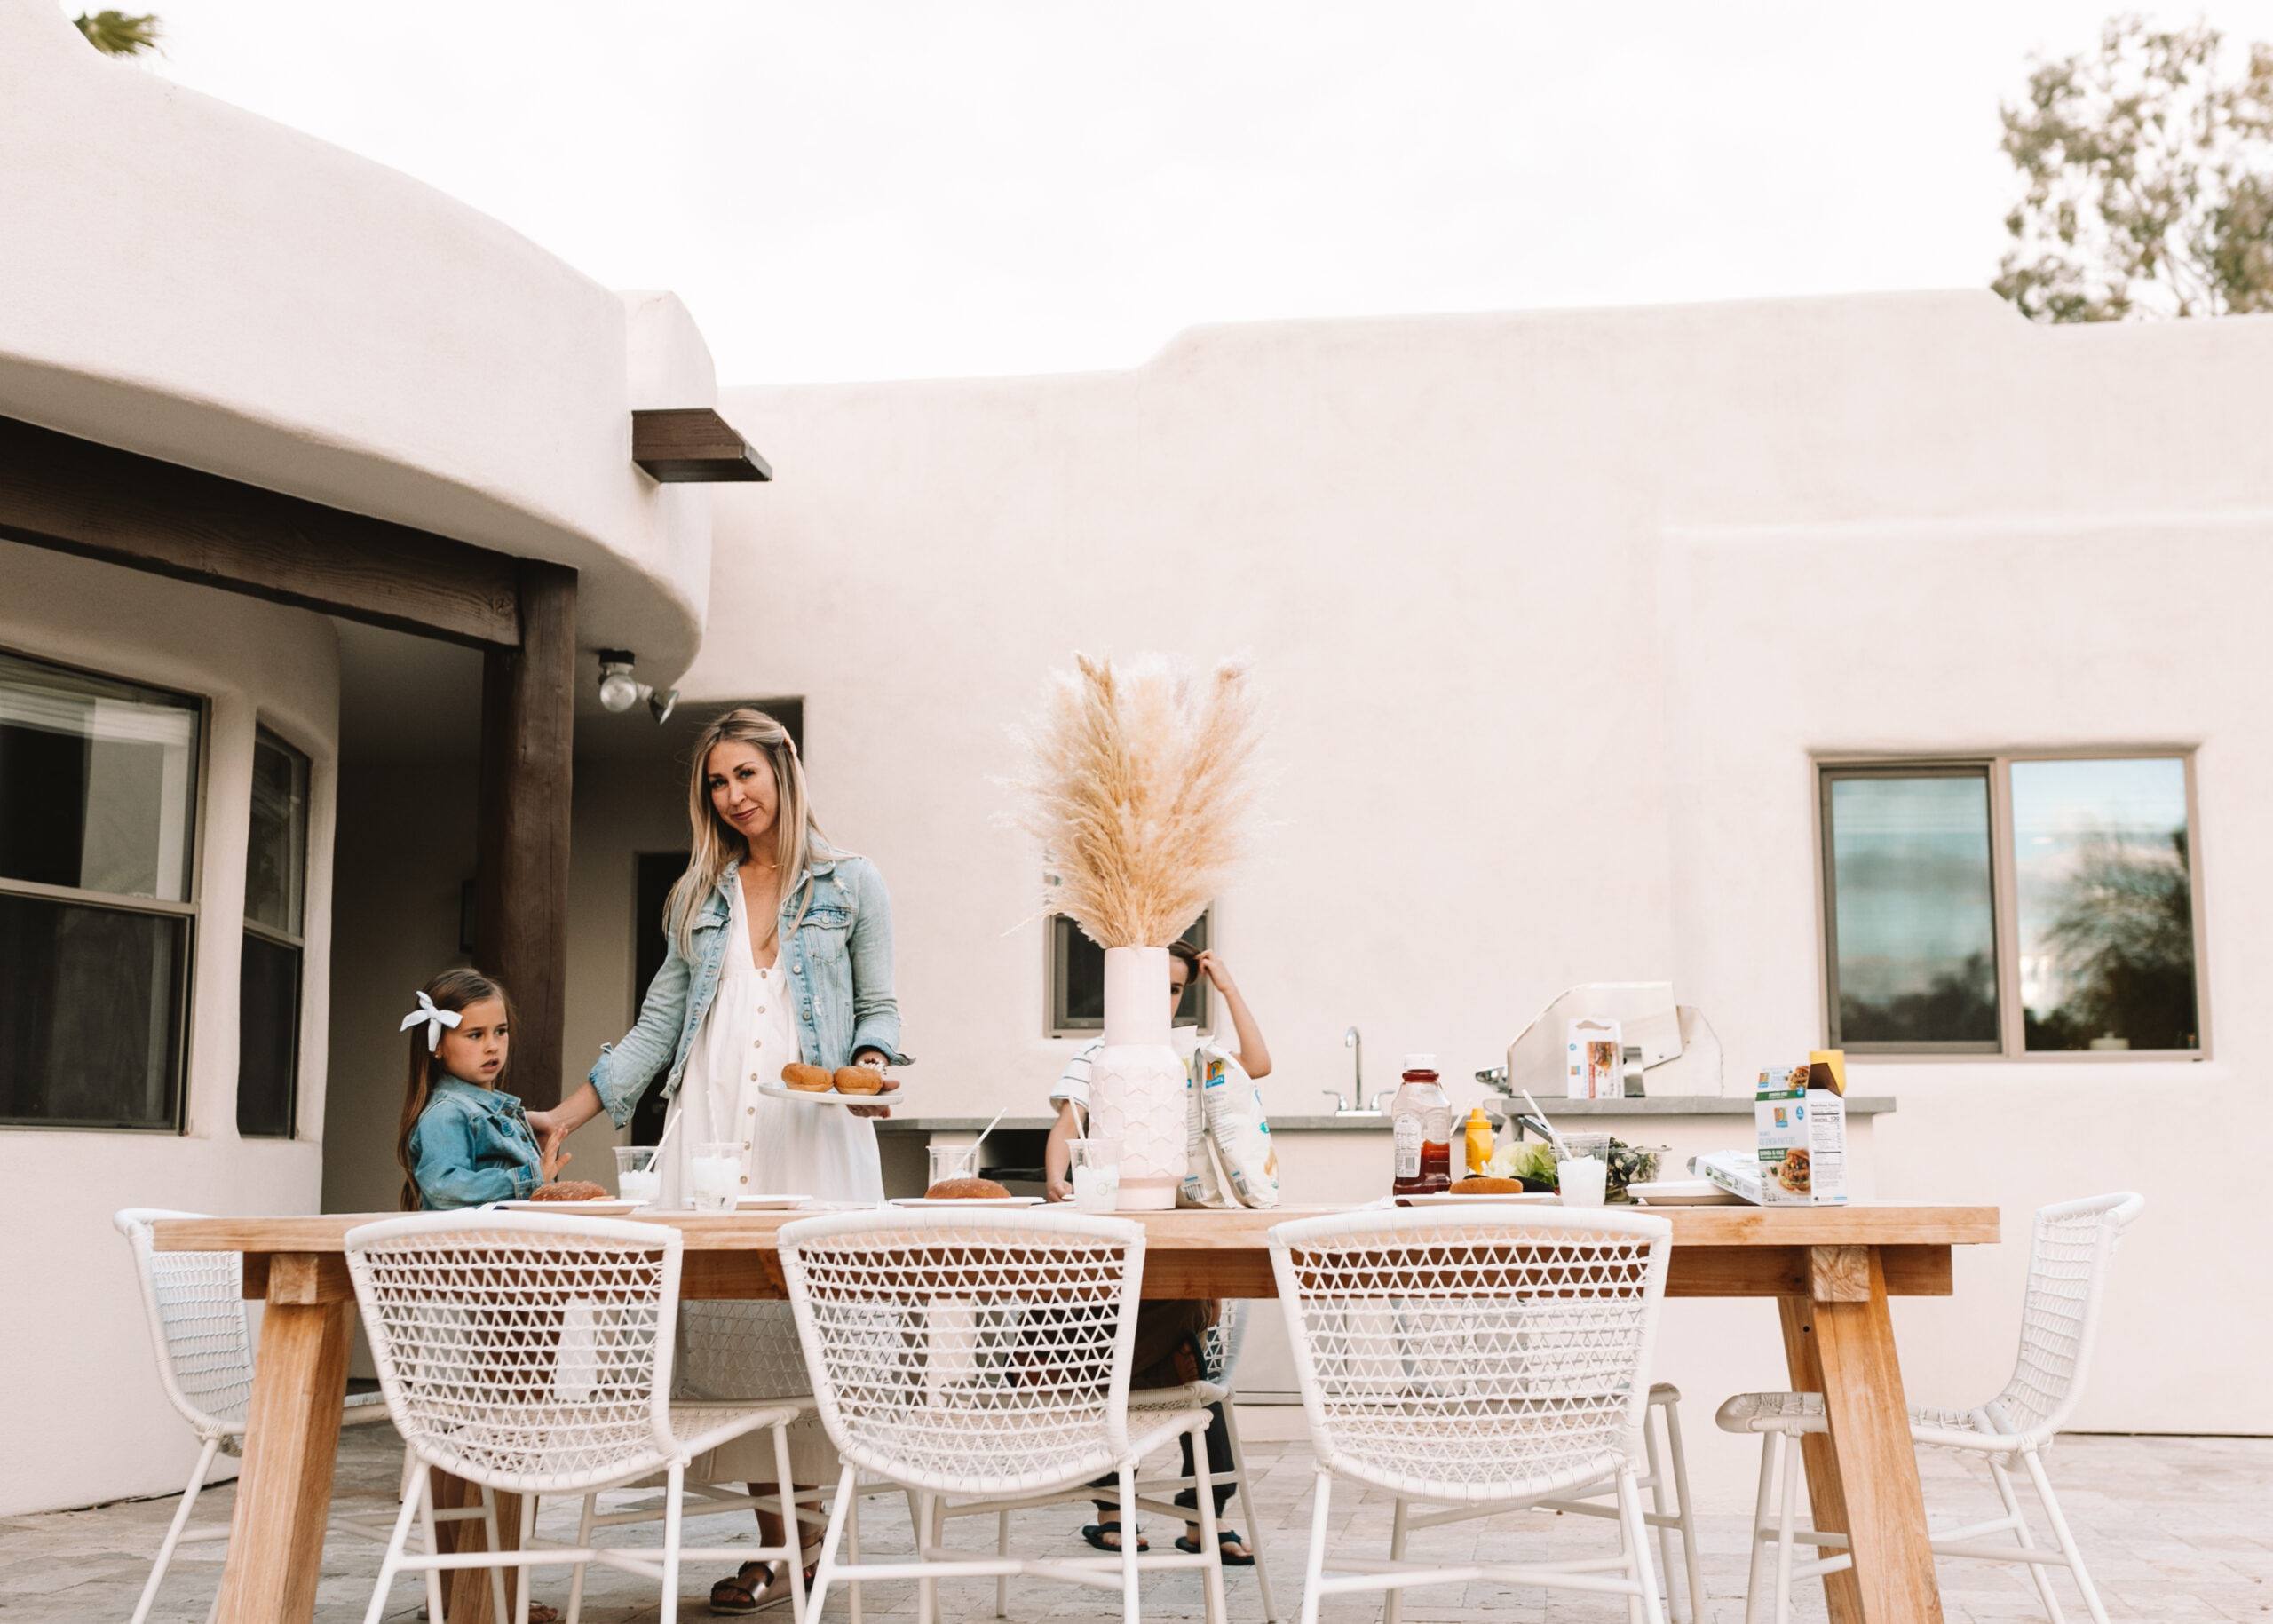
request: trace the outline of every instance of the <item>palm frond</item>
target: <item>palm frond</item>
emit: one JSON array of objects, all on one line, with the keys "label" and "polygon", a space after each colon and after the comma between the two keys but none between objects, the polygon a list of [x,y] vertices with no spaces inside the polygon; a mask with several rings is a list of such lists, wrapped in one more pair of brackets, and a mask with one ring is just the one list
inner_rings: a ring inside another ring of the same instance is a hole
[{"label": "palm frond", "polygon": [[1102,947],[1167,946],[1188,926],[1251,852],[1260,797],[1260,704],[1245,662],[1227,660],[1208,673],[1193,673],[1159,655],[1143,655],[1121,666],[1077,654],[1073,670],[1051,673],[1038,712],[1017,736],[1025,759],[1011,788],[1010,821],[1041,844],[1045,875],[1044,910],[1068,915]]},{"label": "palm frond", "polygon": [[94,47],[107,55],[130,57],[156,49],[163,27],[156,14],[135,14],[112,9],[81,14],[74,19],[76,27]]}]

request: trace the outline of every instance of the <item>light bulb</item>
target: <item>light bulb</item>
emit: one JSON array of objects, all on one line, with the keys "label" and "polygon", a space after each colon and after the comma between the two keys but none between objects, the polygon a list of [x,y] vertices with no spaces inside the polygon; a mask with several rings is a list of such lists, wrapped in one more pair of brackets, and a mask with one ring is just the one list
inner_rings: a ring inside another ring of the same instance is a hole
[{"label": "light bulb", "polygon": [[620,713],[630,709],[641,698],[641,685],[630,674],[629,666],[604,666],[599,688],[599,697],[603,707],[610,712]]}]

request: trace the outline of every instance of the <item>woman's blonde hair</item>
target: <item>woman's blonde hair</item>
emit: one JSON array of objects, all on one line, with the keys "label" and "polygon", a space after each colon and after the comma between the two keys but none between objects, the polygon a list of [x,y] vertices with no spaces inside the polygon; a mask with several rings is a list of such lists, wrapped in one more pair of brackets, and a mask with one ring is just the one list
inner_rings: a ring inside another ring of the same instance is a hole
[{"label": "woman's blonde hair", "polygon": [[708,782],[709,755],[716,745],[729,741],[750,744],[768,758],[776,780],[775,852],[782,885],[799,887],[798,908],[788,931],[801,923],[811,895],[811,870],[817,853],[829,848],[813,816],[801,764],[789,733],[775,718],[753,707],[739,707],[722,713],[703,730],[693,750],[689,786],[690,864],[668,896],[664,924],[683,959],[693,959],[693,923],[705,899],[718,887],[729,863],[748,857],[746,842],[712,807]]}]

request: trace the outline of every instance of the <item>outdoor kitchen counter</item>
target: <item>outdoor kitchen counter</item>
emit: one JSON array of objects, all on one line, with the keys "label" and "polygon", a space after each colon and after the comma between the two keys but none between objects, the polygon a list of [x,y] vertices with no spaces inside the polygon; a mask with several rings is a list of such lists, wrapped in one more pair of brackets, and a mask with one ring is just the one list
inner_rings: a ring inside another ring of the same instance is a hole
[{"label": "outdoor kitchen counter", "polygon": [[[1997,1208],[1881,1204],[1817,1208],[1717,1207],[1658,1209],[1674,1228],[1668,1295],[1778,1298],[1792,1386],[1824,1393],[1830,1433],[1802,1442],[1815,1526],[1849,1533],[1855,1566],[1824,1580],[1834,1624],[1934,1624],[1942,1615],[1888,1303],[1891,1295],[1950,1295],[1952,1247],[1997,1242]],[[303,1624],[313,1613],[334,1468],[353,1297],[343,1253],[345,1232],[384,1214],[160,1221],[153,1237],[157,1249],[242,1253],[246,1293],[266,1302],[232,1533],[216,1615],[222,1624]],[[1144,1295],[1169,1297],[1273,1296],[1267,1230],[1301,1208],[1272,1212],[1196,1210],[1136,1215],[1148,1233]],[[688,1297],[779,1298],[783,1293],[774,1233],[796,1214],[656,1216],[685,1236],[683,1285]],[[486,1583],[458,1588],[467,1618],[487,1610]]]}]

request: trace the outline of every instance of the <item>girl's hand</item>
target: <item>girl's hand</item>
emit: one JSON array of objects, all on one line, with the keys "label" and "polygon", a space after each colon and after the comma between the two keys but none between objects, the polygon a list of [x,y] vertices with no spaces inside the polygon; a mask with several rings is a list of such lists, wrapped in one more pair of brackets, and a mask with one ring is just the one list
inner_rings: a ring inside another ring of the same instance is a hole
[{"label": "girl's hand", "polygon": [[[855,1117],[883,1119],[891,1116],[891,1107],[887,1103],[870,1105],[849,1105],[845,1108]],[[888,1059],[880,1051],[867,1050],[856,1056],[854,1064],[883,1073]],[[882,1092],[887,1095],[899,1089],[899,1081],[887,1075],[883,1078]]]},{"label": "girl's hand", "polygon": [[548,1184],[557,1181],[560,1171],[573,1158],[573,1153],[560,1148],[557,1136],[540,1149],[540,1166],[543,1182]]},{"label": "girl's hand", "polygon": [[1199,967],[1216,989],[1228,994],[1236,989],[1231,973],[1219,956],[1211,952],[1203,951],[1199,956]]}]

